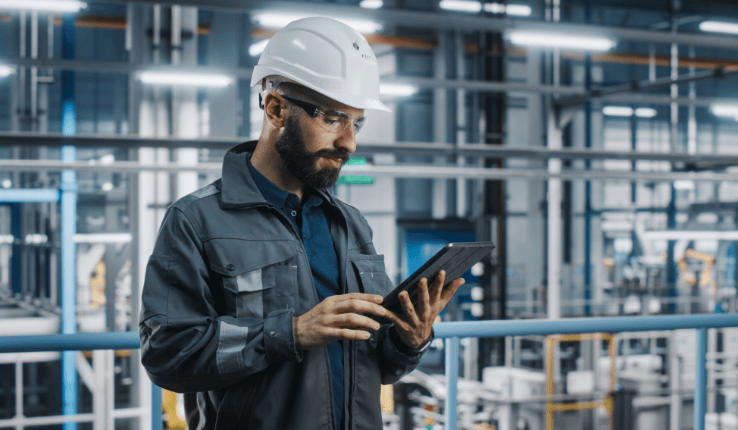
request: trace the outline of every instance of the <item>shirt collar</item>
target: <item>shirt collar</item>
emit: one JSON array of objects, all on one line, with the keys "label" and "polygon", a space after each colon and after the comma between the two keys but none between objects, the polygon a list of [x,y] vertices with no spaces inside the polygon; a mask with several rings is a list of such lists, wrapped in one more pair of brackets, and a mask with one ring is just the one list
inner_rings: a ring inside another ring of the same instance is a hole
[{"label": "shirt collar", "polygon": [[[300,202],[297,195],[282,189],[276,185],[255,168],[250,161],[252,154],[247,155],[247,165],[257,186],[266,200],[278,207],[282,207],[289,206],[295,208],[300,208]],[[305,187],[306,197],[304,207],[318,206],[324,202],[324,199],[310,187]]]}]

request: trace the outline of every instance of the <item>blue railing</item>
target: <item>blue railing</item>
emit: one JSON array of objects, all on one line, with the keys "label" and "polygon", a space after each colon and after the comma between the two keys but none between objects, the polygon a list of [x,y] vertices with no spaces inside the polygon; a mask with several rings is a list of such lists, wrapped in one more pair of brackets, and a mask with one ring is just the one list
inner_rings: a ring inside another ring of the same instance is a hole
[{"label": "blue railing", "polygon": [[[457,390],[459,363],[459,339],[466,337],[496,337],[538,335],[608,333],[686,329],[697,329],[697,350],[694,407],[694,430],[703,430],[705,421],[707,328],[738,327],[738,314],[711,314],[707,315],[685,315],[646,317],[587,318],[552,320],[519,320],[439,323],[434,326],[436,337],[446,339],[446,373],[448,384],[448,393],[445,406],[446,430],[457,430]],[[83,350],[122,349],[139,349],[139,334],[134,332],[114,333],[91,333],[21,336],[0,336],[0,353]],[[161,430],[161,390],[153,385],[152,406],[152,430]]]}]

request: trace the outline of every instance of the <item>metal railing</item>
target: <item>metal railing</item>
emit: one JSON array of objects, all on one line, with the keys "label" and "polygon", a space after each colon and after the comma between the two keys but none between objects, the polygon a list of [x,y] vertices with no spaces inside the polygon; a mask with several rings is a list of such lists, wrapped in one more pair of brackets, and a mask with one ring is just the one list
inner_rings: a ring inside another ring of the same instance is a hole
[{"label": "metal railing", "polygon": [[[707,328],[738,327],[738,314],[710,314],[706,315],[682,315],[647,317],[584,318],[553,320],[524,320],[439,323],[434,326],[436,337],[446,339],[446,374],[448,390],[445,406],[445,430],[457,430],[457,391],[459,368],[459,339],[466,337],[499,337],[514,336],[628,332],[697,329],[696,354],[696,376],[694,394],[694,430],[704,430],[706,402],[706,372]],[[98,350],[117,349],[139,349],[139,334],[135,332],[118,332],[114,333],[88,333],[23,336],[0,336],[0,353],[13,353],[47,351]],[[161,390],[152,384],[151,424],[153,430],[162,430]]]}]

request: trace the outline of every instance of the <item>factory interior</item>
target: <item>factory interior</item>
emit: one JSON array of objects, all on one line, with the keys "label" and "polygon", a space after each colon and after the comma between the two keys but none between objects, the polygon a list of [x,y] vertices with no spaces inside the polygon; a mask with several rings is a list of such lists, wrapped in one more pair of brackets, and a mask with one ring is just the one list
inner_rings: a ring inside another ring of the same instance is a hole
[{"label": "factory interior", "polygon": [[381,387],[381,421],[384,430],[684,430],[738,430],[738,1],[723,0],[0,0],[0,429],[127,430],[188,429],[184,394],[154,386],[142,364],[139,330],[144,279],[164,219],[172,204],[220,179],[226,152],[240,143],[259,139],[266,121],[252,74],[273,35],[292,21],[311,16],[334,18],[359,32],[372,48],[380,75],[379,98],[392,112],[365,110],[366,121],[331,193],[359,211],[373,231],[373,242],[393,289],[449,243],[492,241],[496,247],[463,275],[465,281],[436,320],[435,336],[416,368],[398,381]]}]

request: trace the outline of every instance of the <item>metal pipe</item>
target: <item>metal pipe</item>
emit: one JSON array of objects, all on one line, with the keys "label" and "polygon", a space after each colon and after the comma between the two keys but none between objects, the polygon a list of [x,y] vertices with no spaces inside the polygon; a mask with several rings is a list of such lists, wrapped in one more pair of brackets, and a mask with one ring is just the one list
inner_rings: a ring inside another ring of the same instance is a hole
[{"label": "metal pipe", "polygon": [[[558,158],[568,160],[580,159],[585,160],[609,159],[638,161],[647,160],[694,164],[703,167],[707,165],[716,165],[720,167],[738,165],[738,156],[730,154],[695,154],[660,152],[615,151],[592,149],[563,148],[555,150],[543,147],[506,147],[487,145],[483,146],[469,145],[459,149],[455,144],[426,142],[401,142],[393,143],[367,142],[360,143],[354,156],[375,153],[387,153],[407,155],[417,155],[423,153],[450,157],[460,155],[477,158],[482,157],[493,158],[524,158],[543,159]],[[155,138],[120,135],[80,135],[68,136],[61,134],[48,134],[0,132],[0,147],[21,146],[29,147],[36,146],[61,147],[67,145],[91,148],[148,148],[152,147],[183,148],[203,148],[227,150],[243,142],[243,139],[189,139],[174,137]]]},{"label": "metal pipe", "polygon": [[0,203],[35,203],[58,202],[60,199],[60,191],[57,189],[0,189]]},{"label": "metal pipe", "polygon": [[447,394],[445,402],[445,428],[449,430],[457,430],[458,421],[457,414],[458,394],[458,377],[459,355],[459,337],[450,337],[446,342],[445,372],[447,380]]},{"label": "metal pipe", "polygon": [[706,364],[707,342],[707,328],[703,327],[696,330],[696,349],[694,401],[694,421],[693,430],[705,430],[706,393],[707,375]]},{"label": "metal pipe", "polygon": [[[646,181],[669,181],[684,180],[714,182],[727,181],[738,182],[738,173],[686,172],[647,172],[587,170],[564,170],[559,173],[554,173],[541,169],[479,168],[438,167],[431,165],[383,165],[351,166],[343,168],[343,173],[349,175],[376,175],[403,178],[447,178],[464,177],[472,179],[490,179],[495,180],[516,178],[543,179],[555,178],[572,181],[582,180],[599,181],[612,179]],[[52,160],[0,160],[0,168],[9,171],[60,171],[70,168],[80,172],[94,172],[98,171],[134,173],[147,171],[168,172],[196,172],[218,174],[222,172],[222,163],[201,163],[197,165],[155,164],[144,164],[137,162],[116,162],[108,164],[93,164],[81,161],[65,164]]]}]

